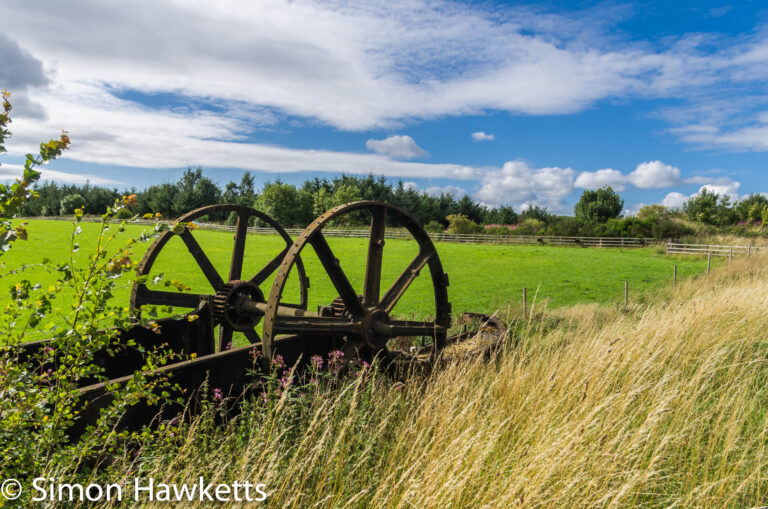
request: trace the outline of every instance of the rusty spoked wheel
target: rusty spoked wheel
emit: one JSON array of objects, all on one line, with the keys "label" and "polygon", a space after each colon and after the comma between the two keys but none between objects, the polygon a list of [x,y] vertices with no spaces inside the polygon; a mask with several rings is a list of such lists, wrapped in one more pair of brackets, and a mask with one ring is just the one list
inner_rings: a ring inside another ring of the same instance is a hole
[{"label": "rusty spoked wheel", "polygon": [[[358,201],[338,206],[321,215],[302,232],[284,258],[272,285],[264,320],[262,348],[266,360],[271,361],[274,355],[280,352],[280,335],[323,335],[340,338],[345,355],[354,353],[363,358],[370,358],[387,352],[387,342],[393,338],[430,338],[434,355],[444,346],[450,322],[450,306],[447,295],[448,278],[444,272],[434,245],[426,232],[413,218],[400,208],[385,203],[372,201]],[[281,300],[287,279],[294,265],[298,265],[300,253],[308,244],[312,246],[339,296],[330,306],[319,309],[317,313],[305,312],[301,315],[284,313]],[[363,287],[360,293],[354,288],[323,234],[323,227],[344,214],[370,212],[371,221]],[[418,253],[392,285],[382,294],[380,286],[387,219],[406,228],[418,245]],[[393,309],[420,272],[428,266],[434,293],[435,315],[432,321],[395,320],[391,317]]]},{"label": "rusty spoked wheel", "polygon": [[[203,207],[192,211],[178,218],[174,230],[163,233],[147,251],[137,270],[138,276],[148,276],[159,254],[171,238],[178,234],[212,288],[211,294],[207,294],[161,291],[148,288],[145,283],[137,281],[133,286],[130,303],[132,311],[138,316],[143,305],[160,305],[196,309],[205,301],[213,305],[214,325],[219,325],[218,340],[218,350],[223,350],[231,343],[234,330],[242,332],[252,344],[261,340],[255,328],[263,316],[267,305],[260,287],[281,264],[293,241],[284,229],[269,216],[255,209],[243,206],[223,204]],[[203,215],[237,213],[234,242],[228,276],[225,280],[215,268],[187,225]],[[251,217],[258,218],[275,230],[285,241],[286,247],[255,274],[244,280],[242,274],[248,225]],[[298,310],[306,309],[308,282],[301,259],[296,259],[299,284],[299,304],[283,304],[289,308]]]}]

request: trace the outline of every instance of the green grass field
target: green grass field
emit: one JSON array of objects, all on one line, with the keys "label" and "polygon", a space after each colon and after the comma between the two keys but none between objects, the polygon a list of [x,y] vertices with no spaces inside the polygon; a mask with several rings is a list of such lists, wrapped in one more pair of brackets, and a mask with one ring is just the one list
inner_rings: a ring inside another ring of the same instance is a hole
[{"label": "green grass field", "polygon": [[[449,296],[455,314],[465,311],[488,312],[521,307],[522,287],[529,287],[529,301],[536,295],[537,306],[545,303],[550,308],[585,302],[614,303],[622,301],[624,280],[629,282],[631,299],[647,296],[660,287],[671,284],[674,264],[678,264],[678,278],[704,273],[707,261],[697,257],[670,257],[654,248],[621,250],[609,249],[438,243],[437,249],[450,281]],[[23,263],[36,264],[46,257],[56,262],[68,260],[73,224],[59,221],[31,220],[28,225],[29,241],[16,243],[1,259],[5,266],[3,273]],[[193,292],[210,293],[211,287],[178,237],[167,244],[155,264],[153,274],[162,272],[165,280],[176,279],[191,287]],[[368,239],[328,238],[330,244],[353,285],[361,293]],[[396,314],[409,317],[428,316],[435,310],[428,271],[423,271],[396,307]],[[252,235],[247,239],[243,278],[251,277],[285,246],[281,238],[270,235]],[[403,240],[386,240],[381,288],[387,288],[416,254],[416,242]],[[233,242],[231,233],[198,230],[193,233],[219,272],[226,278]],[[310,309],[327,304],[337,295],[314,253],[308,247],[303,257],[311,284],[309,295]],[[0,281],[0,300],[9,299],[8,288],[22,278],[49,286],[57,276],[40,268],[30,268],[22,273],[5,276]],[[83,233],[77,237],[81,247],[76,256],[81,260],[94,250],[98,224],[82,223]],[[131,236],[149,227],[133,225],[112,244],[116,248]],[[128,306],[130,289],[126,282],[115,295],[115,301]],[[296,278],[292,277],[285,294],[284,302],[296,301]],[[140,243],[133,248],[134,259],[138,261],[151,243]],[[268,295],[272,279],[261,288]],[[65,306],[67,298],[60,298],[60,303]]]}]

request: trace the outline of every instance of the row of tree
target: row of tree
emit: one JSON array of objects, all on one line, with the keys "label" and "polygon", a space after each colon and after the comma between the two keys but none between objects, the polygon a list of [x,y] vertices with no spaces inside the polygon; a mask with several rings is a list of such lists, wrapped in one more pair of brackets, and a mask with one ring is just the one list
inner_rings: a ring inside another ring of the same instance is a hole
[{"label": "row of tree", "polygon": [[[87,214],[100,214],[122,194],[136,195],[136,205],[122,211],[125,215],[157,213],[172,219],[201,206],[223,203],[230,203],[254,207],[268,214],[284,227],[304,227],[320,214],[336,205],[357,200],[375,200],[390,203],[405,209],[430,231],[483,232],[503,234],[599,235],[673,237],[689,234],[693,230],[680,223],[680,219],[716,226],[761,222],[768,224],[768,198],[757,193],[737,202],[705,189],[685,202],[680,210],[671,210],[659,205],[644,207],[637,216],[622,218],[624,200],[609,186],[595,190],[585,190],[576,204],[573,217],[552,215],[544,207],[534,206],[519,214],[509,206],[490,208],[475,202],[467,195],[457,199],[449,193],[435,196],[420,192],[400,182],[393,186],[382,176],[356,176],[344,175],[330,179],[315,178],[307,180],[299,187],[278,180],[266,183],[258,192],[254,177],[246,171],[239,182],[230,181],[222,190],[199,169],[188,169],[177,182],[154,185],[142,191],[109,189],[90,185],[59,185],[50,181],[36,186],[39,198],[24,205],[20,214],[31,216],[66,215],[81,207]],[[349,227],[363,222],[364,218],[352,215],[347,219]],[[212,220],[225,221],[233,218],[211,216]]]},{"label": "row of tree", "polygon": [[[448,224],[447,216],[460,213],[476,223],[515,224],[519,215],[510,207],[487,208],[475,202],[467,196],[457,199],[448,193],[433,197],[402,184],[392,185],[382,176],[354,176],[344,175],[330,179],[315,178],[307,180],[299,187],[278,180],[266,183],[260,191],[256,191],[255,180],[249,172],[244,173],[239,183],[230,181],[222,190],[199,169],[187,169],[177,183],[165,183],[151,186],[143,191],[108,189],[90,185],[59,185],[50,181],[38,186],[39,199],[27,203],[21,213],[30,216],[69,215],[77,208],[83,208],[86,214],[100,214],[118,197],[125,194],[135,194],[137,203],[129,211],[136,214],[159,213],[166,217],[176,217],[199,207],[220,203],[230,203],[254,207],[265,212],[286,227],[304,227],[318,215],[336,205],[357,200],[376,200],[390,203],[405,209],[424,225],[435,223],[444,227]],[[547,214],[544,209],[537,208],[527,214]]]}]

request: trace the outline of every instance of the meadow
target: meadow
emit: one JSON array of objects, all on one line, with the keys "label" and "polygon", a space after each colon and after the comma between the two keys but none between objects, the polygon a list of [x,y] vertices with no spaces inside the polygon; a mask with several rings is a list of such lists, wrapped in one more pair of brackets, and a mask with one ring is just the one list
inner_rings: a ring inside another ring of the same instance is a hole
[{"label": "meadow", "polygon": [[[498,311],[520,311],[523,286],[528,288],[529,306],[556,308],[579,303],[596,303],[609,304],[623,302],[623,282],[628,280],[631,300],[642,303],[659,288],[671,282],[674,264],[678,265],[678,277],[682,279],[706,271],[706,261],[697,257],[669,257],[659,248],[627,249],[606,249],[443,243],[437,243],[437,249],[444,267],[450,278],[449,297],[455,314],[465,311],[492,313]],[[10,298],[9,287],[23,278],[47,286],[56,282],[57,274],[38,265],[45,257],[56,263],[68,261],[73,223],[59,221],[29,220],[29,240],[17,244],[1,258],[7,270],[23,264],[31,265],[24,272],[4,276],[0,281],[0,303]],[[160,253],[151,275],[162,275],[162,281],[150,287],[165,289],[164,283],[176,280],[191,288],[192,292],[211,293],[211,287],[179,238],[173,238]],[[329,238],[329,243],[354,287],[361,292],[368,239]],[[405,317],[428,317],[435,311],[428,272],[423,271],[394,310],[397,315]],[[249,235],[246,244],[243,277],[254,274],[285,247],[284,241],[276,235]],[[309,247],[302,255],[311,285],[309,292],[309,309],[329,304],[337,295],[315,254]],[[226,276],[233,243],[231,232],[196,230],[194,235],[220,274]],[[386,240],[382,273],[382,288],[387,288],[416,254],[415,241]],[[80,249],[73,255],[76,264],[94,251],[99,225],[92,223],[81,223],[82,233],[76,237]],[[124,241],[150,227],[129,224],[126,231],[114,241],[110,249],[117,249]],[[114,303],[127,307],[131,288],[127,282],[114,293]],[[284,302],[296,301],[298,296],[295,271],[284,294]],[[150,242],[140,242],[132,247],[132,258],[139,262]],[[268,296],[271,278],[261,287]],[[66,292],[58,299],[60,304],[67,304]]]},{"label": "meadow", "polygon": [[[236,417],[225,417],[216,399],[203,401],[198,417],[166,423],[157,433],[141,435],[130,447],[110,453],[109,464],[85,473],[90,481],[130,484],[135,477],[160,483],[188,482],[202,476],[211,484],[247,480],[266,485],[268,507],[750,507],[763,505],[768,497],[766,437],[768,430],[768,291],[768,256],[759,255],[717,266],[706,278],[704,259],[668,257],[655,249],[625,250],[449,244],[436,245],[451,279],[450,293],[455,310],[499,311],[512,331],[500,349],[488,356],[448,356],[433,374],[396,382],[362,366],[344,376],[327,369],[315,381],[245,398]],[[6,264],[67,256],[70,224],[36,221],[29,224],[31,238],[4,255]],[[186,250],[170,243],[157,269],[202,291],[208,283],[186,264]],[[355,285],[361,282],[366,243],[356,239],[331,239],[331,244]],[[231,234],[200,231],[194,232],[222,274],[231,248]],[[384,274],[392,279],[414,254],[414,243],[387,241]],[[283,247],[275,236],[251,236],[247,248],[254,248],[248,265],[253,271]],[[305,257],[315,299],[323,303],[335,297],[311,251]],[[517,305],[522,287],[539,288],[538,299],[547,302],[524,320]],[[420,298],[430,294],[422,281],[399,312],[406,314],[430,313]],[[92,246],[95,225],[85,224],[77,256],[85,256]],[[73,466],[61,462],[42,472],[46,477],[67,478]],[[627,308],[620,306],[624,279],[637,293]],[[681,278],[675,290],[671,286],[671,269],[676,262]],[[205,507],[207,502],[192,502],[186,507]],[[147,246],[142,243],[133,254],[138,257]],[[40,277],[51,275],[31,267]]]},{"label": "meadow", "polygon": [[583,304],[538,313],[531,320],[509,319],[514,331],[504,347],[489,359],[474,357],[453,360],[431,376],[411,379],[404,385],[373,374],[285,392],[276,400],[249,399],[238,418],[218,426],[215,408],[182,428],[147,439],[137,456],[127,454],[117,458],[104,478],[129,484],[134,475],[169,484],[203,476],[207,482],[224,483],[245,479],[266,484],[268,507],[762,507],[768,497],[768,382],[768,291],[767,257],[758,256],[718,268],[708,278],[691,278],[672,288],[659,289],[648,304],[621,308]]}]

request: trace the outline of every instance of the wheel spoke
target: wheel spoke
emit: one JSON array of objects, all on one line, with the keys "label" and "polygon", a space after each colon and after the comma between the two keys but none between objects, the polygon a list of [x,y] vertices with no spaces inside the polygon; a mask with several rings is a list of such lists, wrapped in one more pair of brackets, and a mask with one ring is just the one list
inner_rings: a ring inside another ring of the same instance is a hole
[{"label": "wheel spoke", "polygon": [[255,330],[256,329],[248,329],[243,332],[251,344],[261,343],[261,339],[259,335]]},{"label": "wheel spoke", "polygon": [[234,247],[230,266],[229,281],[239,280],[241,277],[246,239],[249,216],[242,214],[238,216],[234,241]]},{"label": "wheel spoke", "polygon": [[279,267],[288,251],[291,246],[286,246],[286,248],[282,251],[254,276],[248,281],[259,286]]},{"label": "wheel spoke", "polygon": [[380,287],[385,228],[386,222],[386,209],[380,206],[373,208],[368,251],[363,297],[363,301],[366,306],[374,306],[378,304],[380,293]]},{"label": "wheel spoke", "polygon": [[342,335],[353,334],[360,335],[362,330],[362,323],[351,321],[345,318],[333,317],[279,317],[276,321],[273,329],[276,334],[298,334],[302,333],[321,334],[335,334]]},{"label": "wheel spoke", "polygon": [[333,284],[351,314],[356,317],[362,316],[364,312],[362,305],[354,289],[340,266],[339,260],[334,255],[324,236],[319,230],[309,240],[323,265]]},{"label": "wheel spoke", "polygon": [[207,279],[214,289],[218,289],[222,287],[224,283],[220,276],[207,257],[200,246],[192,235],[189,229],[185,227],[184,231],[180,235],[188,249],[202,270]]},{"label": "wheel spoke", "polygon": [[427,252],[420,252],[414,260],[409,265],[385,294],[382,298],[378,307],[390,313],[407,289],[423,268],[435,254],[434,250]]},{"label": "wheel spoke", "polygon": [[146,304],[159,305],[164,305],[178,307],[196,308],[202,299],[207,296],[198,294],[170,292],[163,291],[151,290],[142,284],[138,286],[136,293],[135,306],[139,307]]},{"label": "wheel spoke", "polygon": [[233,331],[230,327],[227,327],[222,324],[219,331],[219,351],[223,351],[227,349],[227,345],[231,346],[232,341]]}]

